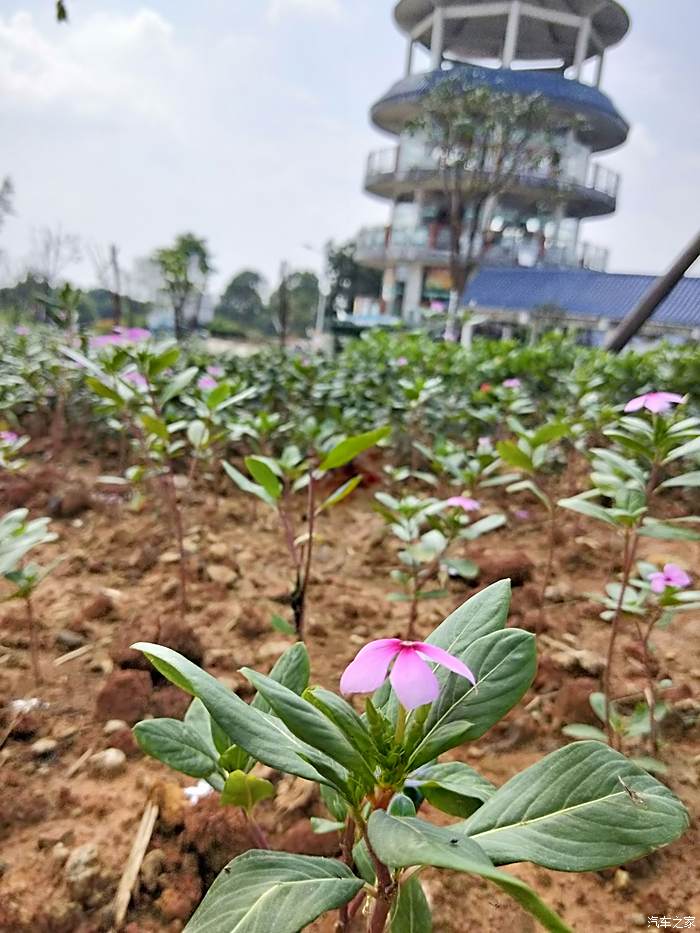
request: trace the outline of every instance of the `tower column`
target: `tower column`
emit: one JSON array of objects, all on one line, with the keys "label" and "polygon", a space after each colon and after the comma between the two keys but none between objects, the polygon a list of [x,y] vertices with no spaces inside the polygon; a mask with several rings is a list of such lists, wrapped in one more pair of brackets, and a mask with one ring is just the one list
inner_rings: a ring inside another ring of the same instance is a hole
[{"label": "tower column", "polygon": [[588,49],[591,33],[592,24],[590,18],[585,18],[581,23],[577,38],[574,61],[575,75],[576,79],[580,81]]},{"label": "tower column", "polygon": [[431,41],[431,68],[438,71],[441,68],[444,49],[445,25],[445,11],[440,0],[436,0],[435,10],[434,8]]},{"label": "tower column", "polygon": [[501,64],[503,68],[510,68],[517,52],[517,44],[519,31],[521,7],[521,0],[513,0],[509,13],[503,48],[502,62]]},{"label": "tower column", "polygon": [[406,77],[411,75],[412,71],[414,48],[415,44],[413,38],[409,36],[406,52],[405,66],[404,73]]}]

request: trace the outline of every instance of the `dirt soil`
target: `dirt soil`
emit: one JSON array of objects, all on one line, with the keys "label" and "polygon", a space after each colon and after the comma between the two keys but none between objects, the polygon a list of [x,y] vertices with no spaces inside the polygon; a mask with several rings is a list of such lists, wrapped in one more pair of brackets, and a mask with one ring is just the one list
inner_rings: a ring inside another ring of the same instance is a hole
[{"label": "dirt soil", "polygon": [[[250,693],[238,669],[245,665],[266,671],[292,640],[270,627],[272,614],[290,615],[284,601],[292,574],[274,514],[228,486],[181,488],[190,557],[189,611],[184,626],[178,615],[177,568],[167,513],[153,500],[138,515],[128,510],[116,494],[99,494],[95,479],[106,469],[84,455],[65,455],[63,466],[36,466],[5,488],[3,506],[27,504],[38,514],[53,513],[59,540],[47,550],[61,561],[34,596],[44,683],[33,685],[24,610],[18,601],[0,607],[0,931],[15,933],[85,933],[114,929],[112,901],[149,795],[160,803],[160,813],[127,918],[128,933],[180,931],[216,874],[228,860],[251,846],[248,830],[236,813],[220,808],[212,796],[192,805],[181,788],[196,783],[139,754],[128,727],[144,716],[182,716],[189,700],[176,688],[166,685],[128,645],[137,640],[160,641],[190,656],[245,697]],[[647,929],[647,916],[688,917],[700,915],[699,831],[700,777],[700,617],[686,613],[655,637],[659,675],[672,678],[675,709],[664,724],[662,757],[670,768],[664,780],[686,802],[694,821],[686,837],[650,857],[617,870],[573,876],[525,865],[508,869],[535,887],[576,931]],[[601,589],[620,557],[613,537],[584,519],[564,514],[557,525],[554,583],[539,644],[539,672],[532,690],[506,720],[473,745],[456,752],[498,784],[563,744],[562,723],[592,720],[587,695],[599,686],[608,629],[587,593]],[[387,601],[394,550],[371,507],[372,482],[321,520],[314,577],[310,586],[308,636],[313,681],[336,689],[343,668],[367,639],[399,635],[405,630],[406,606]],[[423,636],[480,586],[509,575],[515,584],[510,624],[535,629],[547,531],[537,505],[493,490],[482,499],[485,512],[508,511],[508,526],[464,551],[482,566],[481,579],[472,587],[453,581],[449,597],[422,606],[419,627]],[[429,871],[424,875],[437,933],[535,930],[535,922],[495,888],[462,875]],[[336,835],[314,836],[307,816],[322,813],[314,786],[266,770],[277,786],[277,798],[261,807],[261,822],[275,847],[316,854],[335,854]],[[663,562],[672,558],[700,573],[700,545],[646,540],[641,556]],[[643,686],[641,668],[629,637],[615,693],[632,694]],[[110,747],[127,754],[113,763],[91,757]],[[12,700],[39,699],[37,708],[17,715]],[[578,477],[569,469],[560,491],[574,492]],[[330,918],[313,926],[321,932],[334,929]]]}]

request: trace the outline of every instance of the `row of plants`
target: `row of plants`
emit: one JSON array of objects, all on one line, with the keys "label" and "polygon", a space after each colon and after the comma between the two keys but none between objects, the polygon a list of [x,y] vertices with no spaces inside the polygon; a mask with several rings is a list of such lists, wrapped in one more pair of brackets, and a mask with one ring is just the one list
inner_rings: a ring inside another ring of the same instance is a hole
[{"label": "row of plants", "polygon": [[[684,808],[649,772],[664,769],[658,757],[667,681],[656,681],[652,632],[700,603],[687,570],[671,561],[655,567],[639,559],[640,540],[699,540],[696,489],[700,484],[700,420],[694,415],[696,350],[664,346],[647,353],[610,358],[555,337],[528,348],[479,341],[469,352],[415,335],[376,334],[354,342],[334,360],[266,352],[247,358],[212,359],[201,346],[181,347],[133,327],[94,339],[69,328],[9,334],[14,351],[0,363],[4,423],[0,435],[0,481],[30,467],[28,427],[38,418],[53,427],[47,455],[59,456],[64,434],[77,424],[113,446],[110,471],[99,478],[104,487],[121,493],[126,508],[140,509],[159,497],[177,548],[180,612],[188,614],[189,560],[185,544],[193,487],[229,482],[274,512],[293,574],[289,591],[290,619],[272,622],[300,638],[268,675],[243,671],[258,694],[250,705],[167,647],[140,646],[162,674],[195,698],[184,721],[150,720],[135,729],[144,751],[215,788],[224,804],[241,806],[261,847],[235,860],[215,883],[187,929],[253,931],[274,910],[275,929],[297,931],[327,910],[338,909],[340,931],[362,910],[371,932],[431,929],[419,875],[426,865],[465,871],[492,880],[552,930],[567,927],[532,891],[497,866],[524,860],[563,870],[593,870],[626,862],[676,838],[688,822]],[[568,511],[609,528],[619,543],[620,573],[601,583],[602,618],[610,627],[603,690],[590,698],[603,728],[570,723],[565,732],[576,740],[498,789],[466,765],[439,757],[482,735],[524,696],[535,673],[535,638],[528,632],[505,628],[510,598],[507,581],[484,590],[449,617],[425,642],[415,642],[422,602],[445,595],[450,578],[478,579],[477,538],[498,532],[514,515],[531,522],[533,506],[547,526],[549,546],[540,574],[539,627],[544,626],[558,524]],[[309,661],[303,642],[315,542],[322,515],[354,493],[364,479],[378,486],[370,502],[396,544],[392,599],[407,604],[404,637],[369,643],[343,674],[341,693],[373,695],[362,708],[326,690],[308,687]],[[317,827],[341,832],[343,856],[339,862],[269,852],[252,811],[275,788],[250,772],[256,762],[318,782],[330,816]],[[0,572],[12,586],[9,598],[23,598],[33,632],[32,593],[47,571],[29,562],[29,552],[51,541],[48,521],[15,509],[0,522]],[[635,638],[645,685],[637,699],[614,695],[622,634]],[[442,829],[418,814],[424,800],[464,821]],[[515,507],[498,510],[487,504],[498,488]],[[637,754],[640,735],[648,754]],[[629,745],[637,760],[621,755]]]}]

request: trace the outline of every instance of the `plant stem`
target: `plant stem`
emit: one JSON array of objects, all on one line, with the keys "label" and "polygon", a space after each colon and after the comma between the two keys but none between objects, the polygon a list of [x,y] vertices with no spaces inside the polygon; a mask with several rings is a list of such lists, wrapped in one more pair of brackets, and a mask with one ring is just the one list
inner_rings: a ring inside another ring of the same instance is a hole
[{"label": "plant stem", "polygon": [[30,659],[35,685],[42,684],[42,679],[39,658],[37,639],[36,625],[31,598],[28,594],[25,598],[26,615],[29,633],[30,643]]},{"label": "plant stem", "polygon": [[417,571],[414,567],[412,571],[411,588],[411,599],[409,613],[409,618],[406,636],[407,640],[413,640],[418,618],[418,592],[419,584]]},{"label": "plant stem", "polygon": [[396,893],[397,888],[389,870],[380,860],[372,848],[365,825],[363,825],[362,830],[367,849],[375,871],[377,882],[377,894],[376,901],[368,922],[368,933],[384,933],[386,922],[389,916]]},{"label": "plant stem", "polygon": [[313,552],[313,540],[315,525],[315,489],[313,473],[313,468],[310,468],[308,478],[307,515],[307,536],[304,571],[301,578],[296,622],[297,626],[297,632],[301,641],[304,640],[305,606],[307,589],[310,578]]},{"label": "plant stem", "polygon": [[555,517],[556,513],[554,508],[550,503],[549,507],[549,523],[548,546],[547,562],[541,589],[539,604],[539,613],[536,628],[538,635],[543,631],[545,619],[544,618],[547,588],[548,588],[552,573],[555,542]]},{"label": "plant stem", "polygon": [[604,683],[606,731],[609,745],[614,748],[619,744],[616,740],[616,735],[612,727],[610,713],[610,702],[614,653],[615,646],[619,631],[619,626],[622,616],[622,608],[637,547],[638,539],[635,529],[625,528],[622,584],[611,623],[612,627],[608,647]]},{"label": "plant stem", "polygon": [[402,744],[405,732],[406,720],[406,710],[399,702],[398,707],[395,735],[395,743],[398,747]]},{"label": "plant stem", "polygon": [[184,532],[181,513],[177,498],[177,493],[172,473],[169,469],[163,480],[167,500],[171,511],[179,557],[178,565],[179,573],[179,582],[180,610],[183,622],[187,612],[187,555],[184,544]]},{"label": "plant stem", "polygon": [[651,754],[655,756],[658,752],[658,729],[655,717],[656,695],[654,677],[652,669],[649,648],[649,640],[653,630],[663,613],[663,609],[659,608],[653,614],[645,632],[641,638],[643,653],[643,661],[647,678],[647,687],[645,693],[645,698],[648,705],[650,726],[649,741]]},{"label": "plant stem", "polygon": [[[353,858],[352,851],[355,838],[355,823],[352,816],[348,816],[346,820],[345,827],[341,839],[341,861],[351,869],[353,866]],[[350,910],[351,904],[346,903],[339,908],[338,921],[336,925],[336,930],[340,933],[347,933],[351,917]]]}]

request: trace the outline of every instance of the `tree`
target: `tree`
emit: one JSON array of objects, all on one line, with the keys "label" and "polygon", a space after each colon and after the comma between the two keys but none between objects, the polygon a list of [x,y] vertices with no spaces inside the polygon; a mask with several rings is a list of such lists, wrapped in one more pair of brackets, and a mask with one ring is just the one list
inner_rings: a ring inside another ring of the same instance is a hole
[{"label": "tree", "polygon": [[87,248],[99,286],[111,294],[111,317],[115,325],[120,325],[122,321],[123,304],[121,290],[121,273],[118,256],[118,250],[115,244],[111,244],[106,253],[100,246],[93,244]]},{"label": "tree", "polygon": [[280,285],[270,298],[269,309],[275,328],[280,337],[280,341],[283,346],[289,334],[304,335],[314,323],[319,299],[319,283],[317,275],[310,271],[297,271],[288,273],[283,263],[280,279]]},{"label": "tree", "polygon": [[332,241],[328,246],[327,264],[329,283],[329,291],[327,309],[336,317],[339,311],[351,312],[356,296],[377,297],[381,296],[382,280],[382,272],[359,264],[355,259],[356,245],[354,239],[336,246]]},{"label": "tree", "polygon": [[29,262],[29,273],[44,282],[51,289],[56,287],[59,279],[67,267],[81,260],[81,252],[80,239],[77,235],[65,232],[60,225],[55,228],[46,226],[32,232],[32,244]]},{"label": "tree", "polygon": [[265,305],[261,294],[265,281],[261,274],[253,270],[242,270],[233,277],[223,292],[215,309],[215,316],[234,321],[245,327],[255,328],[261,330],[269,329],[265,316]]},{"label": "tree", "polygon": [[[209,275],[213,270],[206,240],[191,233],[177,235],[173,246],[159,249],[153,254],[153,259],[160,272],[162,279],[162,290],[166,293],[173,309],[175,332],[177,340],[184,338],[188,326],[197,328],[199,312]],[[188,306],[191,310],[189,323],[187,319]]]},{"label": "tree", "polygon": [[13,214],[13,200],[14,190],[12,182],[9,177],[5,177],[0,185],[0,229],[1,229],[7,216]]},{"label": "tree", "polygon": [[[477,249],[487,203],[507,191],[518,177],[548,166],[554,178],[560,169],[557,143],[576,123],[555,112],[542,95],[523,96],[481,88],[465,88],[458,77],[437,86],[422,103],[420,116],[409,125],[410,132],[424,134],[436,152],[447,209],[450,240],[450,271],[452,283],[448,321],[453,319],[465,287],[477,272],[482,260],[483,250]],[[463,238],[466,233],[466,245],[463,249]]]}]

